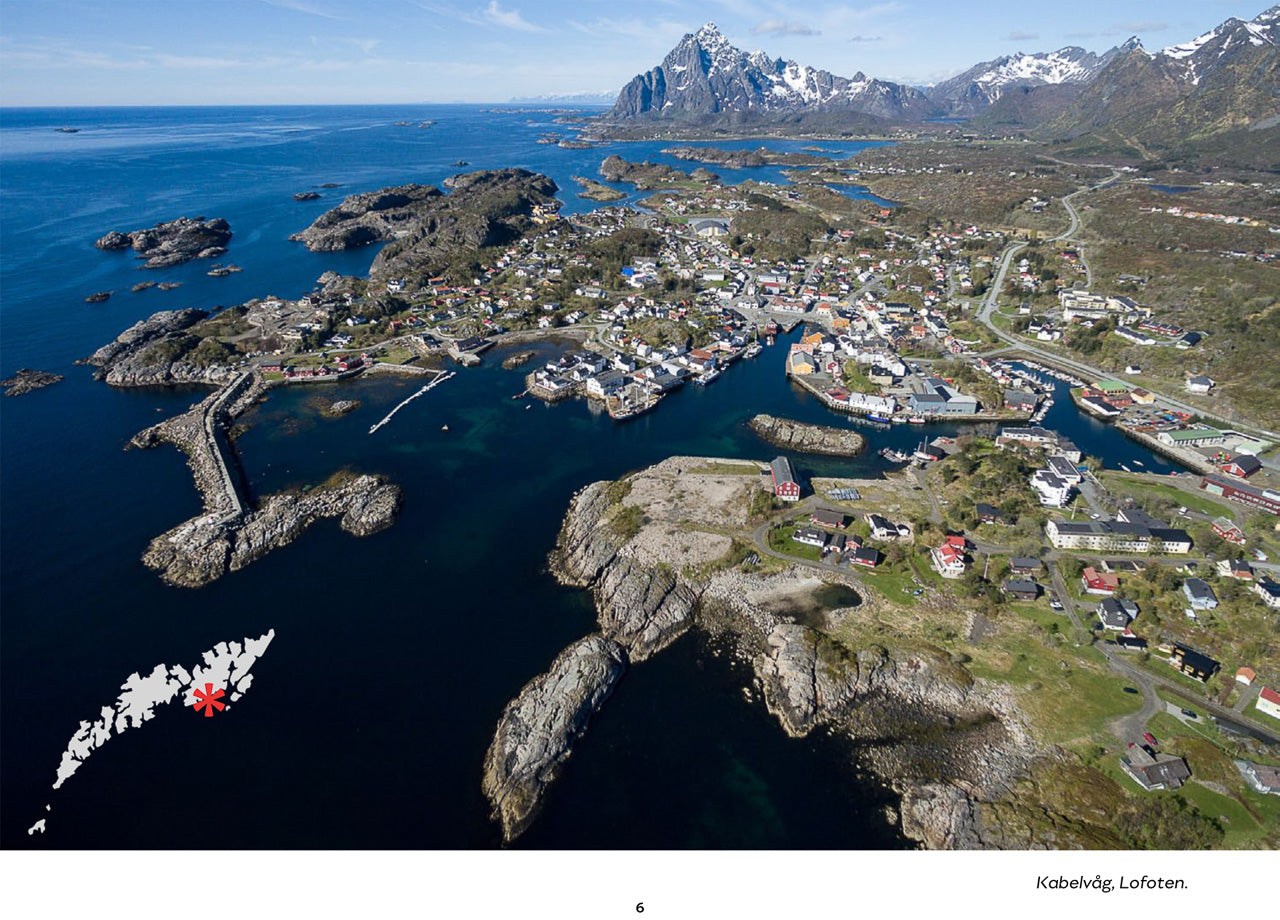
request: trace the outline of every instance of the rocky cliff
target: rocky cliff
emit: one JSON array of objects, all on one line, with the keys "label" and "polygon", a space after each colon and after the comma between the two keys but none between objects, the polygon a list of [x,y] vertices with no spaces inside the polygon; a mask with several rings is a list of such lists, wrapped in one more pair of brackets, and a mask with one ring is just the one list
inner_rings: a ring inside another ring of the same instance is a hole
[{"label": "rocky cliff", "polygon": [[187,383],[221,384],[235,376],[235,372],[226,361],[232,353],[218,342],[206,340],[192,331],[194,327],[210,315],[206,310],[188,308],[156,313],[125,330],[112,342],[98,349],[85,362],[98,368],[94,376],[114,386],[142,386]]},{"label": "rocky cliff", "polygon": [[863,436],[852,430],[804,423],[762,414],[754,417],[748,423],[753,432],[771,444],[784,449],[802,453],[842,456],[855,456],[865,449],[866,441]]},{"label": "rocky cliff", "polygon": [[557,185],[548,177],[521,169],[504,169],[459,175],[444,181],[449,194],[433,186],[410,184],[347,196],[339,206],[320,215],[309,227],[289,237],[313,251],[340,251],[386,240],[369,272],[372,278],[439,272],[461,257],[485,247],[504,245],[519,237],[532,226],[531,217],[536,206],[554,207]]},{"label": "rocky cliff", "polygon": [[[976,682],[944,655],[877,647],[850,649],[823,632],[774,611],[776,599],[808,595],[842,576],[796,568],[773,574],[744,572],[734,565],[736,543],[723,532],[747,528],[750,496],[759,486],[761,463],[676,457],[616,482],[589,484],[573,498],[552,558],[552,570],[562,581],[592,590],[601,631],[563,651],[546,674],[532,680],[505,710],[486,759],[483,786],[508,842],[527,826],[548,783],[629,662],[642,662],[695,626],[728,638],[755,672],[768,707],[789,734],[800,737],[821,726],[841,732],[857,744],[867,764],[903,794],[903,832],[929,847],[999,846],[1002,840],[982,826],[982,802],[1000,796],[1040,751],[1024,729],[1012,700],[1000,689]],[[741,474],[725,468],[726,464],[743,466]]]},{"label": "rocky cliff", "polygon": [[110,231],[95,242],[97,248],[105,250],[119,250],[131,248],[145,260],[142,268],[153,269],[171,267],[198,258],[212,258],[225,254],[227,245],[232,235],[228,221],[221,219],[206,220],[202,217],[191,218],[181,217],[152,227],[128,232]]}]

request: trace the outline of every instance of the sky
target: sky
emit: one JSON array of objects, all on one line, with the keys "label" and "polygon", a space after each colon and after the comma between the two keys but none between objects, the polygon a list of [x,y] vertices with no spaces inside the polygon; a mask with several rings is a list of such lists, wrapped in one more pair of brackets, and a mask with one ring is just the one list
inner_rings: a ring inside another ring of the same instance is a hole
[{"label": "sky", "polygon": [[1072,0],[1068,3],[1031,0],[889,0],[860,3],[807,3],[767,0],[380,0],[0,0],[0,105],[160,105],[502,102],[517,97],[583,92],[614,93],[634,75],[657,65],[681,36],[712,20],[734,44],[849,76],[860,70],[872,77],[920,85],[947,78],[980,61],[1018,51],[1044,51],[1075,44],[1100,53],[1136,33],[1150,51],[1189,40],[1232,16],[1250,20],[1268,6],[1266,0]]}]

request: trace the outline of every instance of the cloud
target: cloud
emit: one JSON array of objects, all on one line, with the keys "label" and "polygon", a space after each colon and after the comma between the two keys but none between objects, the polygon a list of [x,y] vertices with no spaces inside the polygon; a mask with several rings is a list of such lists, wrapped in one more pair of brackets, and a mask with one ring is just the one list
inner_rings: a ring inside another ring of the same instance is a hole
[{"label": "cloud", "polygon": [[883,40],[883,37],[878,35],[867,35],[855,34],[847,39],[848,42],[860,43],[869,42],[877,42]]},{"label": "cloud", "polygon": [[507,28],[519,31],[532,32],[545,32],[545,29],[527,21],[517,9],[503,9],[496,0],[493,0],[479,13],[487,22]]},{"label": "cloud", "polygon": [[333,20],[342,20],[343,17],[301,0],[259,0],[264,4],[282,9]]},{"label": "cloud", "polygon": [[771,19],[760,23],[752,29],[754,35],[795,36],[819,36],[822,32],[798,21],[790,21],[779,19]]},{"label": "cloud", "polygon": [[1021,30],[1015,30],[1001,37],[1004,41],[1030,41],[1037,40],[1041,37],[1038,32],[1033,32]]}]

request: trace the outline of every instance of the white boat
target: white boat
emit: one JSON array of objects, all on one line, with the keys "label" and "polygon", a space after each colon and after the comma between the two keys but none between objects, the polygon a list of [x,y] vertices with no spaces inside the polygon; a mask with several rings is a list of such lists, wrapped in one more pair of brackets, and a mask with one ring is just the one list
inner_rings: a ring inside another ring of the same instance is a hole
[{"label": "white boat", "polygon": [[1122,464],[1121,465],[1121,469],[1125,471],[1126,472],[1132,472],[1131,468],[1126,465]]},{"label": "white boat", "polygon": [[701,386],[706,386],[715,381],[720,376],[720,372],[714,368],[706,372],[694,380],[694,383]]},{"label": "white boat", "polygon": [[907,419],[907,421],[912,424],[925,424],[926,419],[920,416],[912,416]]},{"label": "white boat", "polygon": [[450,427],[446,424],[447,425],[443,425],[441,430],[444,431],[448,431]]}]

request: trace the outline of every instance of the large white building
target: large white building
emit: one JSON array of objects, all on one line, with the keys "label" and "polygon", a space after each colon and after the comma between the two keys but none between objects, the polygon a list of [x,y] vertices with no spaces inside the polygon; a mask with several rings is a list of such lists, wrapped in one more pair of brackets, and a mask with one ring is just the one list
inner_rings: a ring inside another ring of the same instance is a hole
[{"label": "large white building", "polygon": [[1145,524],[1120,521],[1114,522],[1050,520],[1046,525],[1046,535],[1055,548],[1118,552],[1186,554],[1191,550],[1192,540],[1186,532],[1178,529],[1162,527],[1151,528]]}]

